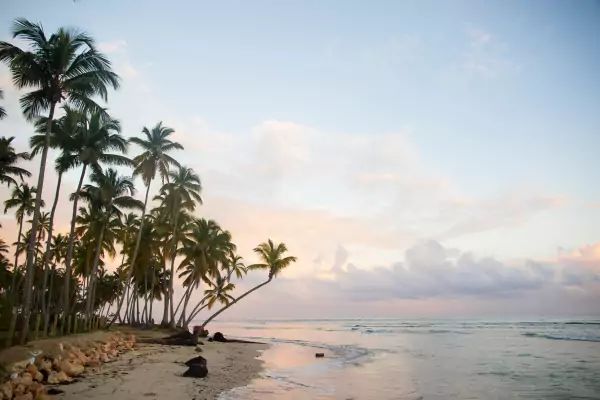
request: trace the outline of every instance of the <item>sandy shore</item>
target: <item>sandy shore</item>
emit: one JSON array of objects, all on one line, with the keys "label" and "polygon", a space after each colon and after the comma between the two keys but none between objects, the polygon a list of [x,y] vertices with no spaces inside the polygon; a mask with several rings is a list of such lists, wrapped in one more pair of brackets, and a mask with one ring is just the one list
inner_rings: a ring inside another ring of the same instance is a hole
[{"label": "sandy shore", "polygon": [[[256,358],[259,354],[259,350],[265,349],[267,345],[259,344],[225,343],[205,342],[202,353],[197,353],[193,347],[146,344],[138,344],[134,351],[122,355],[119,360],[102,365],[97,371],[86,372],[86,376],[80,378],[77,382],[57,387],[65,392],[54,397],[61,399],[72,400],[84,398],[90,400],[120,400],[145,398],[152,399],[192,399],[201,400],[216,399],[221,392],[240,386],[244,386],[257,376],[262,367],[262,362]],[[209,372],[207,378],[186,378],[181,375],[187,368],[184,364],[187,360],[200,354],[206,358]]]}]

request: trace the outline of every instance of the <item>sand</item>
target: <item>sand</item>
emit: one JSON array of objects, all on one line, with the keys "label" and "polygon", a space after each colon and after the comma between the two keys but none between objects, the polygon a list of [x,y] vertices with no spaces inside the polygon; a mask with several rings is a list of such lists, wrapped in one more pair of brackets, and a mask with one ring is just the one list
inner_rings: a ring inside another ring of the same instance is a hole
[{"label": "sand", "polygon": [[[262,368],[262,362],[256,358],[261,350],[268,346],[261,344],[227,343],[208,342],[203,345],[201,353],[195,352],[194,347],[147,344],[138,344],[135,350],[125,354],[117,361],[105,364],[97,371],[89,372],[75,383],[57,387],[65,392],[54,398],[69,400],[82,399],[94,400],[161,399],[190,399],[203,400],[216,399],[221,392],[247,384],[258,375]],[[209,374],[204,378],[186,378],[181,375],[187,368],[183,363],[199,354],[206,358]]]},{"label": "sand", "polygon": [[[266,344],[246,343],[224,343],[203,341],[202,352],[197,352],[193,346],[172,346],[153,344],[137,343],[134,350],[123,354],[116,360],[102,365],[98,368],[87,368],[84,374],[71,384],[54,387],[65,392],[51,397],[55,399],[73,400],[78,399],[95,400],[160,399],[189,399],[204,400],[215,399],[224,391],[247,384],[261,372],[263,362],[257,359],[261,351],[267,348]],[[105,339],[114,332],[98,331],[98,332],[34,341],[25,346],[16,346],[0,351],[0,363],[5,365],[17,362],[24,365],[23,360],[30,357],[30,352],[36,350],[49,355],[61,343],[84,347],[89,342]],[[188,368],[183,364],[188,360],[199,355],[207,358],[208,376],[204,378],[188,378],[181,375]],[[116,331],[135,334],[139,338],[150,338],[163,337],[173,332],[166,330],[142,330],[120,327]]]}]

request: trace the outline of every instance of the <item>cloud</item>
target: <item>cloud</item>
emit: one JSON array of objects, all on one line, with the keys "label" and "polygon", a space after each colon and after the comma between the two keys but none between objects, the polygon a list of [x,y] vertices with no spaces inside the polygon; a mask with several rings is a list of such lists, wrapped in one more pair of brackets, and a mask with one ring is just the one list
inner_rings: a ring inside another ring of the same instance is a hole
[{"label": "cloud", "polygon": [[489,79],[497,78],[508,73],[513,73],[519,70],[518,66],[509,56],[507,46],[490,33],[480,28],[469,28],[466,30],[467,42],[467,48],[463,55],[463,69],[470,74],[476,76]]},{"label": "cloud", "polygon": [[127,42],[122,39],[118,39],[112,41],[100,42],[97,46],[99,50],[105,53],[110,54],[116,53],[125,52],[127,48]]}]

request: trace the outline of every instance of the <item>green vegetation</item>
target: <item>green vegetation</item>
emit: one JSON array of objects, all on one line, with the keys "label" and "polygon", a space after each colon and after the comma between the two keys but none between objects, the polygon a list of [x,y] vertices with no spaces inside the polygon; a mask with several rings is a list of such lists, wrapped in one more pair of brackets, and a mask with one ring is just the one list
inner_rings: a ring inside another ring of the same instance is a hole
[{"label": "green vegetation", "polygon": [[[12,344],[17,332],[20,344],[39,336],[66,334],[110,325],[115,322],[148,326],[154,324],[153,307],[155,301],[163,302],[162,325],[187,327],[202,311],[221,305],[204,323],[203,327],[231,306],[269,282],[296,259],[285,255],[287,246],[267,240],[255,249],[262,262],[245,267],[230,234],[214,221],[192,215],[202,203],[200,177],[191,169],[179,164],[172,153],[184,147],[170,139],[174,131],[160,122],[150,129],[144,127],[140,137],[125,138],[121,133],[121,126],[95,98],[107,101],[109,89],[118,89],[119,77],[112,71],[110,61],[96,49],[94,40],[83,32],[61,28],[48,37],[40,25],[18,18],[13,27],[12,36],[28,44],[27,49],[0,41],[0,60],[9,66],[16,87],[28,92],[20,98],[23,114],[32,124],[29,153],[17,153],[12,144],[13,138],[0,138],[0,182],[12,186],[11,198],[4,200],[5,212],[14,211],[18,227],[13,262],[7,242],[0,238],[0,329],[7,330],[6,345]],[[49,213],[45,211],[42,193],[49,149],[58,152],[54,165],[58,178]],[[268,280],[236,297],[234,280],[240,280],[253,269],[268,269]],[[65,205],[71,201],[72,213],[68,232],[55,232],[55,214],[59,204]],[[21,161],[40,157],[36,187],[24,181],[32,173],[16,165]],[[63,173],[77,169],[79,176],[77,187],[69,189],[63,187]],[[134,180],[138,176],[144,184],[144,202],[136,200]],[[175,298],[175,279],[180,279],[184,291],[180,299]],[[141,151],[130,158],[126,153],[132,145]],[[151,198],[152,186],[158,178],[161,184]],[[201,293],[199,303],[189,304],[197,291]],[[0,108],[0,119],[6,115],[4,109]],[[65,190],[73,191],[69,196],[61,195]],[[109,264],[117,268],[109,273]]]}]

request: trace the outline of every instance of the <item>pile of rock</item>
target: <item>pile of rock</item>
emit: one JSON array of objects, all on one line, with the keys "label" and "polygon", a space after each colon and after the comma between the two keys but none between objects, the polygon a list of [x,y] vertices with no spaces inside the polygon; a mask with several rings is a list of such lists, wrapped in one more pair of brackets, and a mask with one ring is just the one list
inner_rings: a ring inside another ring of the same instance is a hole
[{"label": "pile of rock", "polygon": [[121,354],[134,349],[136,340],[134,335],[126,336],[116,334],[103,341],[91,343],[84,348],[68,345],[59,344],[57,350],[52,354],[40,355],[31,360],[24,367],[14,366],[15,371],[8,380],[0,385],[0,400],[42,400],[48,398],[45,385],[66,384],[72,382],[74,378],[79,376],[88,368],[98,367],[103,363],[109,362],[115,359]]}]

